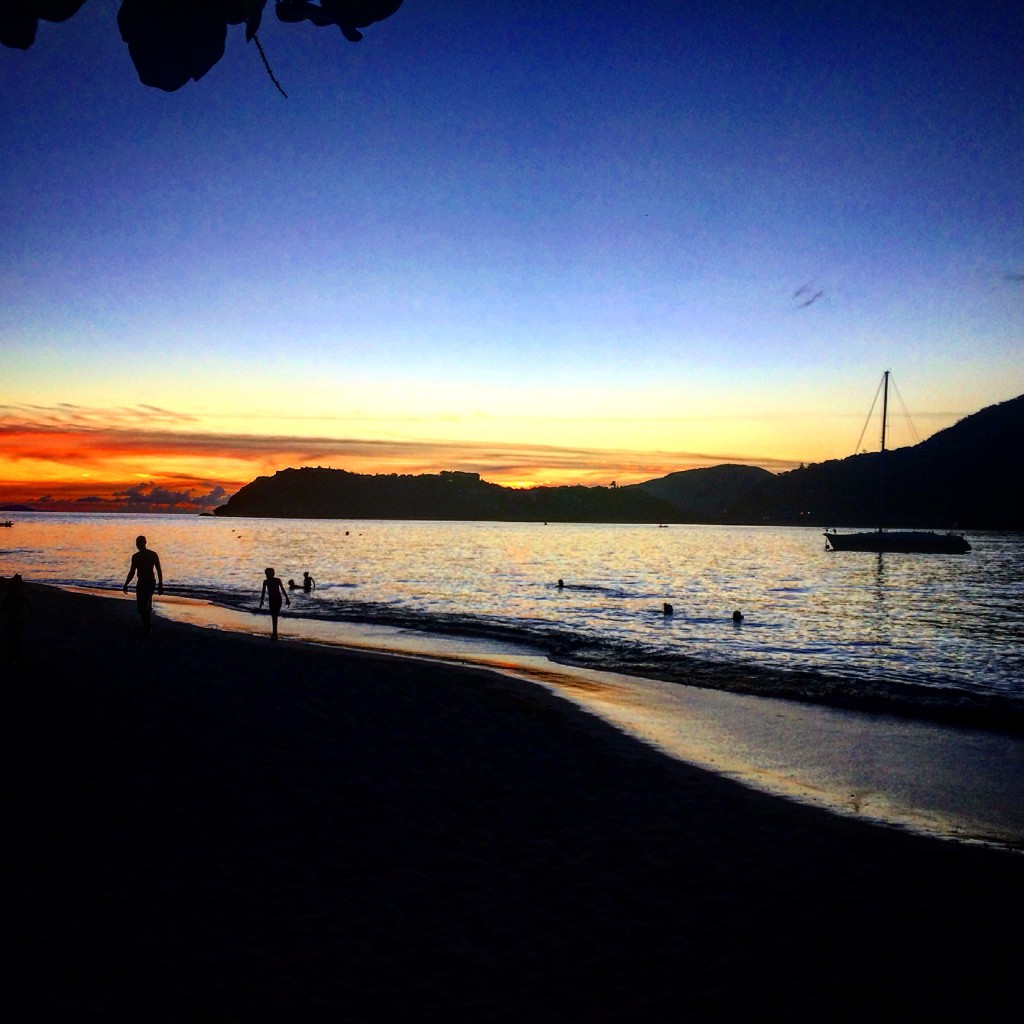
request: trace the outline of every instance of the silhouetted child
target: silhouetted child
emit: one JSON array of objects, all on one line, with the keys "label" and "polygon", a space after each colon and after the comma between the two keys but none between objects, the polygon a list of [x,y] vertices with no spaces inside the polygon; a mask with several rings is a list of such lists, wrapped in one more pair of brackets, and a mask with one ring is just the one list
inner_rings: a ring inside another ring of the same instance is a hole
[{"label": "silhouetted child", "polygon": [[23,649],[22,644],[24,623],[31,608],[31,603],[28,598],[26,586],[21,575],[16,573],[9,581],[0,608],[5,620],[9,661],[12,666],[19,667],[23,664]]},{"label": "silhouetted child", "polygon": [[307,593],[309,593],[316,588],[315,580],[311,576],[308,571],[303,573],[303,590]]},{"label": "silhouetted child", "polygon": [[264,598],[267,598],[272,621],[272,640],[278,640],[278,620],[282,604],[282,598],[290,607],[290,600],[282,582],[276,577],[274,568],[267,567],[265,571],[265,579],[262,585],[259,608],[263,607]]}]

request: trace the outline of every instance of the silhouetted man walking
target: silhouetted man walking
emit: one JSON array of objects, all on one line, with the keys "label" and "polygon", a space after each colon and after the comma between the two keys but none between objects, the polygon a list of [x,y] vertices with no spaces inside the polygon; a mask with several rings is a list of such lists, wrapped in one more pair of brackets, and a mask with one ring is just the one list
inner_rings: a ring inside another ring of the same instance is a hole
[{"label": "silhouetted man walking", "polygon": [[132,555],[130,569],[122,589],[127,594],[129,584],[137,573],[136,595],[138,609],[145,633],[149,635],[151,631],[152,605],[154,590],[162,595],[163,589],[162,569],[158,555],[153,551],[147,549],[147,541],[145,536],[140,535],[136,539],[137,552]]}]

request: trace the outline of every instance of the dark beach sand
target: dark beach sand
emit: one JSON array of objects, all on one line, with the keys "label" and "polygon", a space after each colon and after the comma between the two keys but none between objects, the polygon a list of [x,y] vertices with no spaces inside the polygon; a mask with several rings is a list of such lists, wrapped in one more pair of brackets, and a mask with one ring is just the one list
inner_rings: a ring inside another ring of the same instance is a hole
[{"label": "dark beach sand", "polygon": [[129,603],[34,588],[26,669],[4,673],[7,814],[3,853],[4,907],[14,951],[3,960],[3,1003],[8,1019],[223,1021],[283,1020],[402,1021],[983,1020],[1018,1019],[1024,857],[876,828],[765,796],[657,754],[535,687],[484,672],[232,635],[161,621],[146,640]]}]

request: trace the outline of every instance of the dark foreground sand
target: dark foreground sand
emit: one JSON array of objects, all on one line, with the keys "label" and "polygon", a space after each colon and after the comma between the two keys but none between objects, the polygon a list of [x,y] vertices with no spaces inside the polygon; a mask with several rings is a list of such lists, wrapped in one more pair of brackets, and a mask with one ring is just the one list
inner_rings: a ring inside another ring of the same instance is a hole
[{"label": "dark foreground sand", "polygon": [[218,633],[161,621],[150,639],[143,638],[131,603],[34,589],[26,669],[5,672],[4,908],[15,951],[3,960],[6,1019],[181,1021],[329,1020],[375,1021],[1018,1020],[1024,857],[883,830],[783,802],[666,759],[529,685],[485,673]]}]

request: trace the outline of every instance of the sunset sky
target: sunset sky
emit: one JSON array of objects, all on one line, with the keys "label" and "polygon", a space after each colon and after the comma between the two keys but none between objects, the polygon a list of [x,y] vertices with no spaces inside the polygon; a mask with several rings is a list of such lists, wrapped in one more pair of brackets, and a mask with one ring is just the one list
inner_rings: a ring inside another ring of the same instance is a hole
[{"label": "sunset sky", "polygon": [[142,86],[116,28],[117,0],[91,0],[65,24],[43,23],[29,51],[0,48],[0,209],[0,500],[54,508],[198,509],[218,504],[252,477],[303,463],[367,472],[471,470],[504,484],[634,482],[693,467],[738,461],[777,470],[854,453],[883,369],[890,369],[917,433],[895,441],[909,444],[1024,389],[1024,15],[1020,3],[622,2],[478,4],[452,0],[410,0],[353,45],[332,28],[279,24],[269,3],[259,38],[288,99],[277,91],[242,26],[231,26],[224,60],[174,94]]}]

